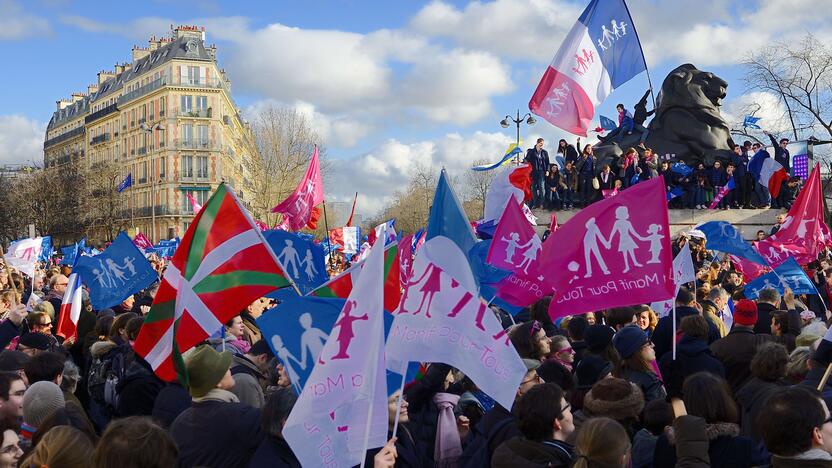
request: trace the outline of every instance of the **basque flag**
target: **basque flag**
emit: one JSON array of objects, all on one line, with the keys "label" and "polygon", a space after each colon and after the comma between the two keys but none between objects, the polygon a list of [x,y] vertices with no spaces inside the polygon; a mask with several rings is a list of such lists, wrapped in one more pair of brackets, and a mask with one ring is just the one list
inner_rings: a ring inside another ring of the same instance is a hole
[{"label": "basque flag", "polygon": [[642,50],[631,16],[623,0],[592,0],[566,38],[543,76],[529,104],[530,111],[553,125],[576,135],[585,136],[594,116],[595,107],[605,100],[611,91],[645,70],[646,65]]},{"label": "basque flag", "polygon": [[82,293],[83,291],[80,278],[77,273],[72,273],[68,279],[68,283],[64,294],[60,308],[58,328],[56,334],[66,339],[77,334],[77,326],[82,305]]},{"label": "basque flag", "polygon": [[132,179],[132,175],[133,174],[129,173],[128,174],[125,178],[117,187],[117,192],[120,193],[133,185]]}]

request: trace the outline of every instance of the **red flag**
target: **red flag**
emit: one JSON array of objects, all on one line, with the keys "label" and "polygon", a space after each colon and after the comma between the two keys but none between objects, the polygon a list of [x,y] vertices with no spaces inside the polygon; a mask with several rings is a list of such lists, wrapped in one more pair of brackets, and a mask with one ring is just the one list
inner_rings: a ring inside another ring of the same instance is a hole
[{"label": "red flag", "polygon": [[554,210],[551,215],[551,218],[549,227],[550,235],[555,232],[558,228],[559,226],[556,217],[556,213]]},{"label": "red flag", "polygon": [[354,201],[351,212],[350,216],[346,224],[347,228],[352,226],[353,218],[355,213],[355,209],[356,205],[358,192],[355,193]]},{"label": "red flag", "polygon": [[285,200],[272,209],[272,213],[281,213],[284,220],[283,224],[293,231],[299,230],[306,226],[314,216],[313,208],[324,201],[322,180],[319,163],[318,149],[315,145],[315,149],[305,176],[301,180],[295,191]]}]

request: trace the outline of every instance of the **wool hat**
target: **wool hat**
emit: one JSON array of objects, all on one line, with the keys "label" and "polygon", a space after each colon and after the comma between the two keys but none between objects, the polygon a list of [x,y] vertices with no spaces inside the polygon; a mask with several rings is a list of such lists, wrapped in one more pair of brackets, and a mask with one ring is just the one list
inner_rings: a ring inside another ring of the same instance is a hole
[{"label": "wool hat", "polygon": [[198,347],[190,356],[186,364],[189,377],[189,382],[190,386],[189,391],[192,397],[196,398],[204,396],[220,382],[230,367],[232,360],[232,354],[229,352],[217,352],[214,348],[209,345],[203,345]]},{"label": "wool hat", "polygon": [[0,372],[15,372],[24,368],[25,364],[29,362],[31,359],[28,355],[20,351],[14,350],[5,350],[0,353]]},{"label": "wool hat", "polygon": [[601,352],[609,345],[615,332],[612,328],[606,325],[597,324],[588,326],[584,334],[584,340],[587,345],[587,350],[594,352]]},{"label": "wool hat", "polygon": [[25,391],[23,399],[23,421],[28,424],[37,428],[53,413],[58,410],[65,407],[65,400],[62,392],[59,386],[52,382],[48,381],[40,381],[33,384]]},{"label": "wool hat", "polygon": [[734,306],[733,319],[735,324],[748,327],[753,326],[757,323],[758,315],[758,309],[757,304],[753,301],[744,299],[737,302]]},{"label": "wool hat", "polygon": [[614,366],[610,362],[593,355],[585,355],[578,364],[575,371],[578,387],[588,388],[612,372]]},{"label": "wool hat", "polygon": [[30,332],[22,335],[18,342],[19,345],[23,345],[29,348],[32,348],[43,351],[49,349],[51,343],[49,338],[46,334],[37,332]]},{"label": "wool hat", "polygon": [[637,352],[648,342],[648,336],[642,329],[634,325],[622,327],[614,336],[613,341],[614,346],[622,358],[628,358]]},{"label": "wool hat", "polygon": [[584,397],[584,410],[590,417],[608,417],[620,421],[630,418],[634,419],[638,418],[645,404],[643,393],[637,385],[626,380],[617,378],[607,378],[598,381]]},{"label": "wool hat", "polygon": [[541,366],[541,362],[537,360],[525,358],[522,359],[522,360],[526,368],[527,372],[534,370],[536,370]]}]

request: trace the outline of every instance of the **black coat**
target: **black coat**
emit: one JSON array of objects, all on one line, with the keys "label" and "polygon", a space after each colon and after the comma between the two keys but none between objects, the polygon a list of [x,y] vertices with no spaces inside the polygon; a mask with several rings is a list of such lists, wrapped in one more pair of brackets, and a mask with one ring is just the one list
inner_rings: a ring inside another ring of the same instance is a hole
[{"label": "black coat", "polygon": [[176,418],[183,412],[191,406],[192,402],[191,397],[187,390],[178,383],[170,383],[160,391],[155,400],[152,412],[153,418],[159,422],[164,428],[169,428]]},{"label": "black coat", "polygon": [[757,417],[765,407],[766,402],[770,396],[778,390],[788,385],[788,383],[783,381],[768,381],[762,380],[756,377],[752,377],[736,394],[736,398],[741,408],[741,435],[757,440],[762,440],[757,430]]},{"label": "black coat", "polygon": [[571,445],[564,442],[550,440],[539,442],[526,439],[522,437],[515,437],[503,443],[495,451],[491,463],[491,468],[538,467],[570,467],[574,456],[574,450]]},{"label": "black coat", "polygon": [[508,418],[513,421],[505,425],[493,435],[487,446],[489,463],[492,458],[496,449],[504,442],[515,437],[523,436],[517,427],[514,416],[507,410],[497,403],[491,410],[485,413],[479,423],[479,432],[485,434],[491,433],[492,428],[502,421]]},{"label": "black coat", "polygon": [[170,432],[179,450],[179,467],[199,466],[204,467],[239,467],[247,465],[264,438],[260,423],[261,411],[243,404],[208,400],[195,403],[177,417],[171,426]]},{"label": "black coat", "polygon": [[609,190],[613,189],[615,185],[615,181],[617,180],[616,176],[610,171],[607,179],[605,182],[602,171],[598,176],[599,185],[599,189],[603,190],[605,189]]},{"label": "black coat", "polygon": [[409,420],[407,424],[419,453],[428,454],[430,463],[433,464],[433,458],[439,410],[433,402],[433,396],[439,392],[443,392],[443,385],[451,367],[445,364],[435,363],[430,365],[423,378],[415,382],[410,386],[405,388],[405,397],[409,404],[408,408]]},{"label": "black coat", "polygon": [[[672,314],[659,319],[651,339],[655,346],[655,351],[657,359],[661,359],[664,354],[672,350],[673,330]],[[678,333],[680,321],[685,317],[693,315],[699,315],[699,311],[695,308],[683,306],[676,306],[676,325]],[[708,344],[712,343],[720,339],[719,331],[714,324],[708,321],[709,329],[709,335]]]},{"label": "black coat", "polygon": [[[410,433],[404,426],[400,425],[398,429],[396,442],[395,446],[397,454],[395,468],[419,468],[425,466],[431,466],[431,463],[426,460],[425,454],[418,451],[415,442]],[[365,467],[373,466],[374,462],[374,457],[382,448],[368,450],[365,460]],[[392,433],[388,432],[388,440],[392,437]],[[433,452],[431,450],[431,460]],[[251,468],[255,467],[252,463]]]},{"label": "black coat", "polygon": [[665,354],[658,362],[668,395],[672,397],[682,397],[682,386],[685,378],[700,371],[705,371],[725,378],[725,369],[722,363],[713,356],[707,344],[699,338],[684,336],[677,345],[677,360],[672,360],[672,353]]},{"label": "black coat", "polygon": [[21,334],[21,327],[15,324],[8,319],[4,319],[0,324],[0,349],[5,349],[11,342],[14,338]]},{"label": "black coat", "polygon": [[760,334],[771,334],[771,316],[772,312],[779,310],[778,307],[765,303],[758,303],[758,319],[754,327],[754,332]]},{"label": "black coat", "polygon": [[725,337],[711,344],[710,348],[713,354],[723,365],[725,369],[725,376],[735,396],[739,390],[751,377],[750,364],[759,345],[772,340],[771,335],[757,334],[750,327],[740,327],[735,325]]},{"label": "black coat", "polygon": [[301,464],[297,459],[288,444],[284,439],[269,435],[264,438],[262,442],[253,455],[248,465],[251,468],[269,467],[278,468],[301,468]]},{"label": "black coat", "polygon": [[[738,468],[765,465],[768,461],[766,456],[752,439],[745,437],[728,435],[724,433],[723,428],[732,426],[723,424],[708,424],[705,429],[709,440],[708,454],[710,459],[710,467],[715,468]],[[656,442],[653,463],[653,467],[672,467],[676,465],[676,447],[669,442],[667,434],[663,434]]]},{"label": "black coat", "polygon": [[138,355],[134,355],[132,362],[128,365],[123,380],[118,384],[119,399],[117,413],[118,417],[139,416],[148,416],[152,414],[156,398],[165,386],[165,382],[157,377],[148,363]]},{"label": "black coat", "polygon": [[549,168],[550,162],[547,150],[543,149],[538,154],[535,148],[529,148],[527,151],[525,161],[531,164],[532,174],[543,175]]}]

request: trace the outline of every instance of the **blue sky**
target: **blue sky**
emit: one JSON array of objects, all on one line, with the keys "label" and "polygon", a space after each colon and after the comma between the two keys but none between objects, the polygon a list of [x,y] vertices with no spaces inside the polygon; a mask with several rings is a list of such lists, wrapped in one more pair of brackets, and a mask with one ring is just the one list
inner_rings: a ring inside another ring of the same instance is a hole
[{"label": "blue sky", "polygon": [[[415,164],[463,173],[475,159],[494,160],[514,137],[514,128],[503,130],[497,122],[520,107],[522,114],[546,66],[588,0],[498,0],[477,2],[293,1],[147,0],[140,2],[104,2],[61,0],[0,0],[0,53],[6,65],[0,97],[0,163],[40,162],[43,132],[58,99],[86,89],[99,70],[111,69],[117,61],[128,61],[132,45],[145,45],[150,35],[167,35],[170,23],[205,25],[209,42],[217,43],[220,65],[228,71],[236,101],[250,116],[269,104],[293,106],[306,113],[327,144],[329,156],[337,161],[337,173],[329,180],[328,197],[350,199],[356,174],[363,176],[360,203],[366,213],[377,210],[405,183]],[[761,103],[764,120],[773,131],[782,128],[783,109],[772,96],[750,93],[742,81],[741,59],[752,49],[800,36],[806,30],[824,31],[832,17],[832,0],[630,0],[628,4],[643,46],[656,90],[669,70],[687,61],[718,74],[730,83],[723,113],[738,119],[750,104]],[[597,111],[612,117],[617,101],[630,107],[648,87],[644,73],[617,89]],[[542,135],[552,144],[566,135],[542,121],[523,132],[526,143]]]}]

